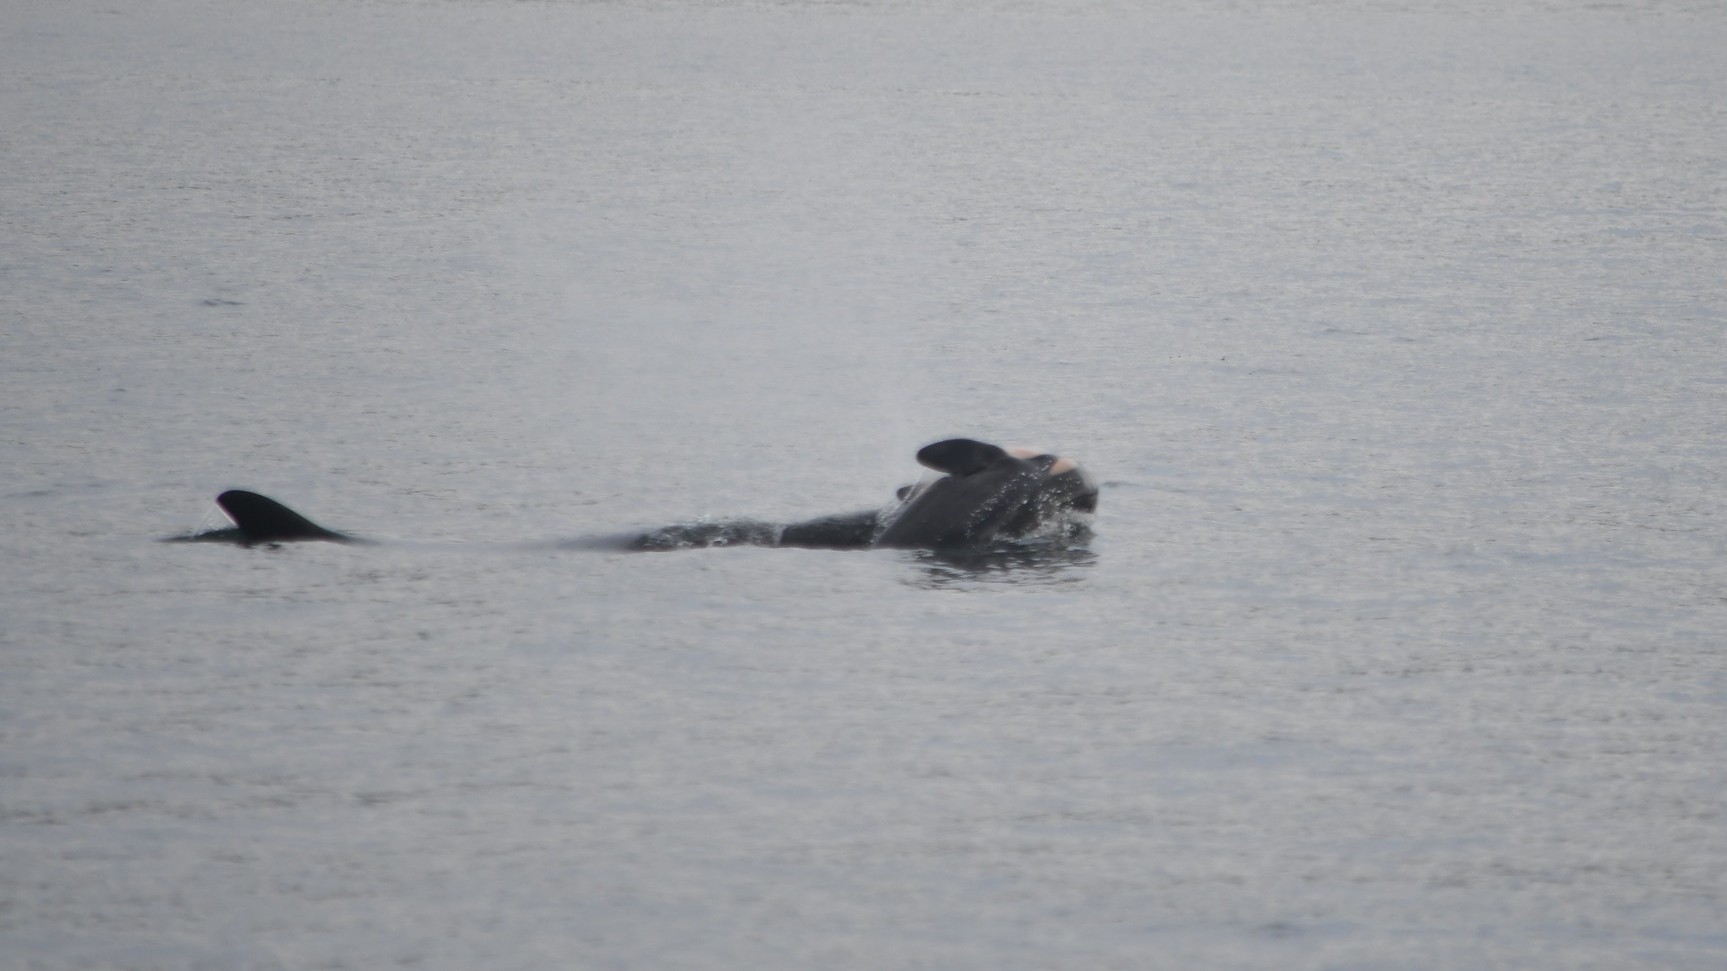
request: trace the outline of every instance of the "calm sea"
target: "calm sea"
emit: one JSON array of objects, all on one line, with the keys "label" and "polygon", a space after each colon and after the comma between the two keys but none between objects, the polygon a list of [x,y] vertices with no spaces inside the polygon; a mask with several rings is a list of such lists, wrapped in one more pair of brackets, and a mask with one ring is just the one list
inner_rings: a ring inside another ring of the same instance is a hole
[{"label": "calm sea", "polygon": [[[631,2],[68,0],[0,12],[0,969],[260,969],[1697,969],[1727,967],[1727,116],[1727,12],[1715,3],[1481,3]],[[1064,555],[957,560],[916,553],[731,548],[637,555],[579,549],[579,537],[740,515],[782,521],[877,506],[918,475],[916,448],[954,434],[1063,451],[1104,483],[1094,541]],[[259,490],[381,545],[246,549],[157,542],[215,522],[212,496],[230,486]]]}]

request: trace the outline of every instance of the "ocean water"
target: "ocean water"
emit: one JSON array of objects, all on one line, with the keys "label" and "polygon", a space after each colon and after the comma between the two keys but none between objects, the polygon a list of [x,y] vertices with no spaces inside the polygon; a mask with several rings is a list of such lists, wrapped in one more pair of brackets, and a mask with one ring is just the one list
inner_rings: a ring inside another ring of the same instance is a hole
[{"label": "ocean water", "polygon": [[[0,969],[1722,968],[1727,958],[1727,74],[1727,12],[1709,3],[820,3],[69,1],[0,12]],[[916,448],[955,434],[1073,455],[1103,483],[1095,537],[1080,550],[1006,557],[736,548],[633,554],[581,548],[581,537],[742,515],[779,522],[876,506],[918,475]],[[234,547],[157,541],[216,523],[216,492],[261,490],[378,546]]]}]

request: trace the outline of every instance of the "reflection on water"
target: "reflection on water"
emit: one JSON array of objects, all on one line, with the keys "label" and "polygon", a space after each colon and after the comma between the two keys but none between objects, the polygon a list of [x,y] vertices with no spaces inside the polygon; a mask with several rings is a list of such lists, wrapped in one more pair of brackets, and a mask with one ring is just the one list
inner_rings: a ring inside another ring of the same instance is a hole
[{"label": "reflection on water", "polygon": [[1050,544],[1027,544],[983,550],[924,551],[914,554],[913,561],[921,568],[907,578],[907,584],[927,589],[961,589],[982,585],[1010,584],[1032,586],[1077,583],[1085,578],[1084,570],[1095,564],[1098,555],[1087,547]]}]

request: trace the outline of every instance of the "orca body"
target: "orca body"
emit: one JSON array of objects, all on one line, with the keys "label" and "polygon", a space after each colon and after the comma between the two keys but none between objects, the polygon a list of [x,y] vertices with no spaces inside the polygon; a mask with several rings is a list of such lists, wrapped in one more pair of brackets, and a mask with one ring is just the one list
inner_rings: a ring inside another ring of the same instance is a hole
[{"label": "orca body", "polygon": [[946,475],[911,488],[899,508],[889,511],[871,545],[900,548],[945,549],[975,548],[1020,539],[1071,519],[1073,515],[1095,512],[1098,489],[1087,473],[1071,460],[1032,449],[1009,449],[968,439],[951,439],[928,445],[917,453],[919,463]]},{"label": "orca body", "polygon": [[[582,540],[561,544],[573,548],[667,550],[730,545],[777,546],[828,549],[890,548],[946,550],[979,549],[1063,530],[1066,538],[1084,534],[1086,518],[1095,511],[1098,489],[1088,474],[1072,460],[1031,449],[1009,449],[968,439],[949,439],[926,446],[917,453],[919,463],[944,475],[898,491],[899,501],[885,509],[829,516],[785,525],[745,519],[677,525],[634,536]],[[231,542],[246,546],[297,541],[368,542],[324,527],[269,497],[243,490],[228,490],[217,497],[216,502],[235,527],[180,538],[185,540]]]}]

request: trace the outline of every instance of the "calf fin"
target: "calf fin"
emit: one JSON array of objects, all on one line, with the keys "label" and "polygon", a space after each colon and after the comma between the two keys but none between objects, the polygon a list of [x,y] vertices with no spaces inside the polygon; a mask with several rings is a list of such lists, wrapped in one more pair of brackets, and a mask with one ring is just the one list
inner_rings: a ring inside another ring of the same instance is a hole
[{"label": "calf fin", "polygon": [[969,439],[949,439],[926,446],[919,450],[916,457],[918,462],[928,468],[960,477],[971,475],[1009,456],[1008,452],[998,446]]}]

